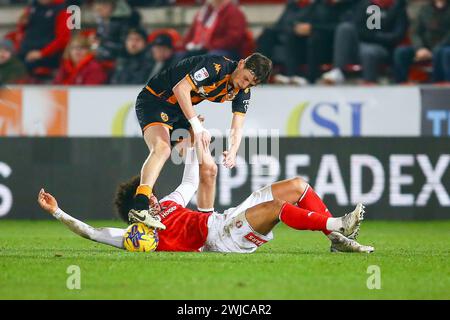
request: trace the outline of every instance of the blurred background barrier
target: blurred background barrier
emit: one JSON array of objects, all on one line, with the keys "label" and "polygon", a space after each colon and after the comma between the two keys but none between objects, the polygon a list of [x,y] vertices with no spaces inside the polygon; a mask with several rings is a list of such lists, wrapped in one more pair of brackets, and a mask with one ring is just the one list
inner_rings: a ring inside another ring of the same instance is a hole
[{"label": "blurred background barrier", "polygon": [[[443,88],[426,86],[396,87],[389,86],[369,87],[312,87],[308,88],[265,86],[253,90],[245,128],[246,135],[251,136],[266,134],[283,136],[324,137],[358,137],[380,137],[403,136],[407,137],[430,136],[450,136],[450,88]],[[66,88],[58,87],[14,86],[7,89],[0,89],[0,136],[115,137],[136,137],[141,136],[134,109],[134,103],[141,86],[75,87]],[[196,107],[197,112],[206,117],[205,125],[216,136],[227,135],[231,116],[231,102],[219,105],[206,101]]]},{"label": "blurred background barrier", "polygon": [[[450,219],[450,139],[429,138],[318,138],[314,139],[298,138],[282,138],[277,143],[276,139],[269,141],[267,151],[263,148],[266,144],[253,138],[247,138],[239,156],[237,167],[231,171],[219,165],[219,175],[217,181],[216,210],[220,211],[240,203],[253,191],[274,181],[299,175],[305,177],[326,202],[333,214],[340,215],[350,210],[354,204],[360,201],[367,205],[367,219]],[[36,194],[42,186],[57,197],[62,208],[82,219],[108,219],[114,216],[112,203],[115,190],[118,184],[138,173],[142,162],[148,152],[141,138],[0,138],[0,217],[8,219],[44,219],[49,217],[37,207]],[[162,197],[176,188],[181,179],[183,166],[169,161],[160,176],[155,189],[157,194]],[[213,143],[217,146],[223,145],[224,141],[218,137]]]}]

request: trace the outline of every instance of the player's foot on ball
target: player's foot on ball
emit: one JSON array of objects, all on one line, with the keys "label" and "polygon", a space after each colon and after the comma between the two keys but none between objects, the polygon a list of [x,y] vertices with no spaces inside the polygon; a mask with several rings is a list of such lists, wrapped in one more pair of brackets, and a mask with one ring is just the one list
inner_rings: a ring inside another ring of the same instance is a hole
[{"label": "player's foot on ball", "polygon": [[166,229],[166,226],[163,224],[157,219],[150,214],[149,210],[137,210],[131,209],[128,214],[129,222],[132,223],[142,223],[149,227],[164,230]]},{"label": "player's foot on ball", "polygon": [[350,239],[346,237],[340,233],[336,232],[331,232],[328,236],[331,242],[330,252],[355,252],[370,253],[374,252],[374,247],[359,244],[357,241]]},{"label": "player's foot on ball", "polygon": [[340,230],[339,230],[344,236],[349,237],[356,238],[357,234],[358,236],[360,226],[360,222],[364,219],[364,209],[365,207],[360,203],[358,203],[355,209],[351,212],[345,215],[341,218],[342,220],[342,226]]}]

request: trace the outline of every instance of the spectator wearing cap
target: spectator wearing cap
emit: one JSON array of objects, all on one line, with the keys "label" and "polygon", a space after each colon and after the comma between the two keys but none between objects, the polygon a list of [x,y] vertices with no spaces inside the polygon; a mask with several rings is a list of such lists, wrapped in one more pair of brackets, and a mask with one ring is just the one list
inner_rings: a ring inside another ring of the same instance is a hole
[{"label": "spectator wearing cap", "polygon": [[114,60],[120,55],[124,48],[125,39],[130,28],[139,28],[140,22],[140,17],[139,13],[130,7],[125,0],[94,0],[94,10],[97,20],[97,26],[95,38],[90,40],[96,49],[96,57],[100,60]]},{"label": "spectator wearing cap", "polygon": [[415,62],[432,61],[433,67],[433,81],[438,82],[450,82],[450,6],[448,0],[433,0],[426,4],[422,7],[417,18],[413,23],[412,38],[412,46],[399,47],[395,50],[394,57],[395,76],[397,82],[407,82],[409,67]]},{"label": "spectator wearing cap", "polygon": [[70,40],[71,33],[66,24],[69,15],[66,11],[65,0],[33,0],[31,5],[25,9],[25,12],[21,20],[21,23],[25,22],[24,26],[20,26],[24,28],[24,36],[19,49],[19,56],[26,64],[28,70],[32,71],[39,67],[43,68],[54,69],[58,67],[61,56],[66,46]]},{"label": "spectator wearing cap", "polygon": [[63,85],[98,85],[106,83],[107,79],[107,76],[100,63],[95,58],[90,49],[89,41],[85,37],[79,36],[71,41],[64,54],[64,59],[60,67],[54,80],[54,84]]},{"label": "spectator wearing cap", "polygon": [[144,29],[130,29],[125,40],[125,50],[118,59],[110,82],[113,84],[143,84],[147,79],[153,65],[152,59],[149,51],[147,47],[147,35]]},{"label": "spectator wearing cap", "polygon": [[184,41],[186,51],[186,56],[190,56],[207,53],[213,55],[223,55],[238,60],[240,51],[246,38],[247,22],[244,14],[237,5],[230,0],[208,0],[195,16],[190,28],[188,31]]},{"label": "spectator wearing cap", "polygon": [[166,34],[159,34],[152,43],[151,49],[151,53],[153,62],[149,77],[150,78],[176,63],[177,61],[175,54],[174,46],[172,38]]},{"label": "spectator wearing cap", "polygon": [[13,44],[10,40],[0,40],[0,85],[9,84],[19,83],[25,80],[27,74],[26,69],[23,63],[14,55],[14,51]]}]

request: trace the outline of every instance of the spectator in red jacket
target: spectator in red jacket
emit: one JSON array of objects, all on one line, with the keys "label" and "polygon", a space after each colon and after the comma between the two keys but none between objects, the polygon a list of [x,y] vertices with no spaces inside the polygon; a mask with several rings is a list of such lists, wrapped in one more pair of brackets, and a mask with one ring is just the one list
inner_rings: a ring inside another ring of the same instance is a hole
[{"label": "spectator in red jacket", "polygon": [[61,56],[66,46],[70,40],[71,35],[66,23],[70,15],[66,11],[65,0],[33,0],[31,5],[26,8],[20,27],[24,27],[24,36],[20,46],[19,56],[25,63],[28,70],[32,71],[39,67],[54,69],[58,67]]},{"label": "spectator in red jacket", "polygon": [[207,53],[213,55],[224,55],[231,58],[238,59],[240,50],[246,37],[247,24],[245,16],[238,6],[230,0],[208,0],[206,4],[202,7],[196,15],[192,24],[185,38],[185,46],[188,56]]},{"label": "spectator in red jacket", "polygon": [[100,63],[96,61],[90,49],[89,41],[84,37],[76,37],[70,43],[64,54],[64,59],[59,69],[53,84],[68,85],[98,85],[106,83],[107,79],[107,76]]}]

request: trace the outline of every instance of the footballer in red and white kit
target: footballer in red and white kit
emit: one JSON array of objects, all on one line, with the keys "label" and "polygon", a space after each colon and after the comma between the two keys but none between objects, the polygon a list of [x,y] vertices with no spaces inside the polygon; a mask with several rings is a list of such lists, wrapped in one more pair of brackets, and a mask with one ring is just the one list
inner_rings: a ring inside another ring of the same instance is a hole
[{"label": "footballer in red and white kit", "polygon": [[160,220],[167,228],[159,231],[159,243],[157,251],[209,251],[246,253],[255,251],[258,247],[267,242],[273,238],[272,231],[265,235],[255,232],[245,218],[245,210],[256,205],[273,199],[271,194],[270,186],[262,189],[254,193],[238,207],[226,210],[223,214],[217,213],[204,213],[185,208],[185,200],[177,191],[171,194],[160,201],[161,211],[158,215]]},{"label": "footballer in red and white kit", "polygon": [[[342,217],[333,218],[325,205],[311,187],[299,177],[274,183],[254,192],[238,206],[227,210],[223,213],[204,213],[185,208],[197,190],[199,181],[199,168],[196,153],[193,148],[188,148],[185,157],[185,165],[182,182],[173,192],[158,202],[154,196],[150,199],[153,215],[152,220],[156,217],[166,228],[158,231],[159,239],[157,251],[204,251],[250,253],[273,238],[272,229],[280,222],[298,230],[321,231],[331,240],[331,251],[354,252],[373,252],[373,247],[361,245],[355,241],[365,208],[360,204],[351,212]],[[94,228],[72,217],[60,209],[55,198],[42,189],[37,197],[41,207],[82,237],[124,249],[123,237],[127,229],[113,228]],[[133,202],[134,191],[139,184],[139,176],[133,180],[120,186],[115,203],[121,217],[127,219],[129,208]],[[145,216],[140,222],[145,223]]]}]

